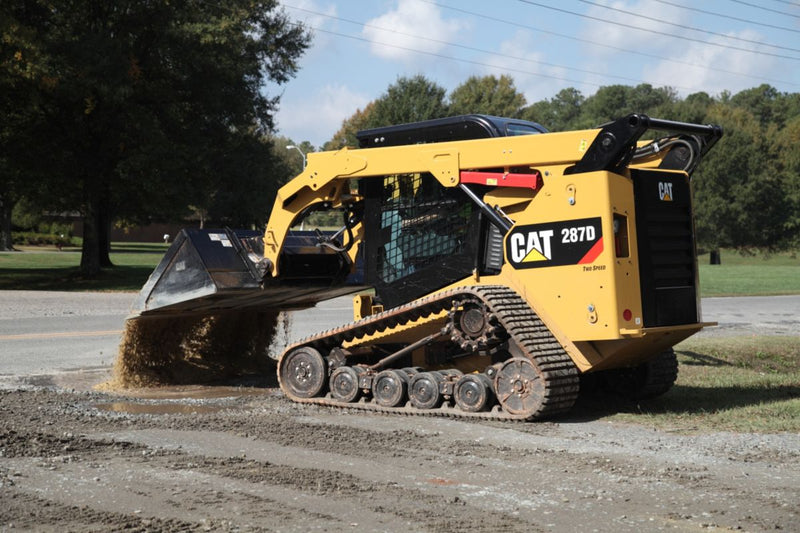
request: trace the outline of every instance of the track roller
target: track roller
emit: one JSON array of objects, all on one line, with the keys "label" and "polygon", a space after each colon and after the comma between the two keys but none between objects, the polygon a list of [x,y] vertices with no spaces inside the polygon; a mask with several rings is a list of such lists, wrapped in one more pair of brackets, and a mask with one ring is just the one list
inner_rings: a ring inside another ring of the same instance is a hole
[{"label": "track roller", "polygon": [[437,372],[421,372],[413,376],[410,381],[408,393],[412,405],[417,408],[422,409],[431,409],[439,407],[442,404],[444,397],[440,389],[440,385],[444,379],[441,373]]},{"label": "track roller", "polygon": [[331,396],[336,399],[348,403],[356,401],[360,397],[361,391],[359,384],[360,377],[364,370],[357,367],[342,366],[333,371],[330,378],[330,386]]},{"label": "track roller", "polygon": [[396,407],[400,406],[406,401],[408,384],[408,376],[405,372],[397,370],[384,370],[376,375],[373,381],[372,388],[373,397],[378,404],[385,407]]},{"label": "track roller", "polygon": [[456,384],[454,390],[454,398],[457,405],[460,409],[469,412],[478,412],[486,410],[490,408],[494,401],[494,395],[491,381],[485,374],[466,374],[461,377]]},{"label": "track roller", "polygon": [[291,351],[281,358],[278,371],[281,387],[285,389],[287,393],[300,398],[310,398],[322,395],[327,385],[327,363],[318,350],[309,346],[304,346]]}]

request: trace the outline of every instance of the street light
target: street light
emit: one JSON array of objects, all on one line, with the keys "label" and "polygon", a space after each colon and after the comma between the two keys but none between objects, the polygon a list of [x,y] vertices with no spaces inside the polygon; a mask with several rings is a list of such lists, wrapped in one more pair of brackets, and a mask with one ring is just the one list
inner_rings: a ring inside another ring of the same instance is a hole
[{"label": "street light", "polygon": [[296,150],[301,154],[303,163],[302,168],[304,171],[306,166],[307,162],[305,153],[298,147],[294,145],[287,145],[286,148],[288,150],[292,150],[292,149]]}]

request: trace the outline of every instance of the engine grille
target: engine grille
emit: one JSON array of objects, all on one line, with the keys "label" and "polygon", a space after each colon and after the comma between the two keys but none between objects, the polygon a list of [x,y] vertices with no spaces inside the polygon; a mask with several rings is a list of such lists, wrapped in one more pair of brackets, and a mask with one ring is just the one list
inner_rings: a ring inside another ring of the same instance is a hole
[{"label": "engine grille", "polygon": [[654,171],[632,170],[636,211],[636,223],[644,326],[651,327],[696,323],[698,319],[696,254],[691,194],[688,178],[679,174]]}]

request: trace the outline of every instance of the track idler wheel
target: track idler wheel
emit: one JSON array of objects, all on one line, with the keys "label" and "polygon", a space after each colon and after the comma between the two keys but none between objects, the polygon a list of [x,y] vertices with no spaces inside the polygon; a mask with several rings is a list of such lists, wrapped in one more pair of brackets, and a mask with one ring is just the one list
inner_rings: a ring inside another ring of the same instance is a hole
[{"label": "track idler wheel", "polygon": [[486,410],[490,408],[494,400],[494,395],[491,381],[486,375],[480,374],[466,374],[461,377],[456,384],[454,390],[454,397],[456,404],[461,410],[469,412],[478,412]]},{"label": "track idler wheel", "polygon": [[422,372],[413,376],[410,380],[408,394],[412,405],[419,409],[431,409],[439,407],[442,403],[444,398],[440,390],[440,385],[444,378],[439,372]]},{"label": "track idler wheel", "polygon": [[345,366],[335,369],[330,378],[330,386],[331,396],[340,401],[349,403],[356,401],[360,397],[361,391],[359,384],[359,380],[364,371],[364,369]]},{"label": "track idler wheel", "polygon": [[538,368],[529,360],[525,358],[515,357],[504,362],[497,371],[494,379],[495,391],[500,404],[506,412],[516,415],[532,416],[542,407],[546,391],[545,382]]},{"label": "track idler wheel", "polygon": [[373,397],[378,404],[385,407],[397,407],[403,405],[407,397],[408,377],[406,373],[398,370],[384,370],[376,375],[373,381],[372,388]]},{"label": "track idler wheel", "polygon": [[301,398],[310,398],[322,395],[327,385],[327,364],[320,352],[313,348],[308,346],[295,349],[281,359],[278,370],[281,386],[289,395]]}]

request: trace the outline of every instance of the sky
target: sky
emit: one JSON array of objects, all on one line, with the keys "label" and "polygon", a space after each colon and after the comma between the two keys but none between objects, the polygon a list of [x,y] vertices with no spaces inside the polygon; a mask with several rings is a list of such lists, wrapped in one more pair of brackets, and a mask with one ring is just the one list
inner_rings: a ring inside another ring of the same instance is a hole
[{"label": "sky", "polygon": [[800,92],[800,0],[357,0],[281,0],[280,5],[290,20],[304,25],[312,34],[312,44],[299,61],[299,73],[287,84],[267,88],[269,95],[280,95],[280,106],[276,118],[277,132],[297,142],[308,141],[318,147],[331,138],[346,118],[383,94],[399,78],[421,74],[450,92],[471,76],[510,75],[529,104],[555,96],[562,89],[572,86],[588,97],[604,85],[648,83],[656,87],[670,86],[682,97],[701,90],[715,97],[724,91],[733,93],[766,83],[783,92]]}]

